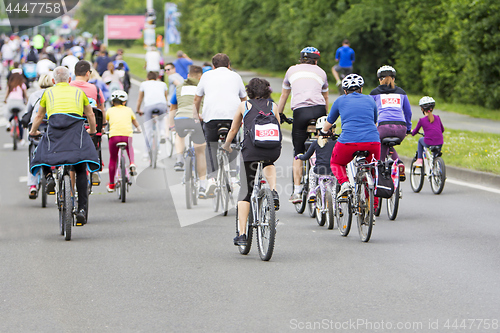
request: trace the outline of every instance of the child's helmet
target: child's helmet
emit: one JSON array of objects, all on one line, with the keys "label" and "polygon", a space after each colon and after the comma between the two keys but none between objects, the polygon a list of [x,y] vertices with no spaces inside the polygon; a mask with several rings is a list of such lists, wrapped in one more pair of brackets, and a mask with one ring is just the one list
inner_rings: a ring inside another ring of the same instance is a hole
[{"label": "child's helmet", "polygon": [[419,102],[419,106],[426,110],[430,109],[434,109],[435,105],[435,101],[432,97],[428,96],[425,96],[421,98]]},{"label": "child's helmet", "polygon": [[388,76],[395,78],[396,74],[396,70],[391,66],[383,65],[385,66],[380,67],[377,72],[377,77],[380,78]]},{"label": "child's helmet", "polygon": [[111,100],[113,100],[117,99],[123,102],[126,102],[128,99],[128,95],[125,91],[121,90],[116,90],[112,92],[111,96]]},{"label": "child's helmet", "polygon": [[324,127],[324,123],[325,124],[327,120],[327,116],[323,116],[319,118],[316,121],[316,129],[318,130],[320,130]]}]

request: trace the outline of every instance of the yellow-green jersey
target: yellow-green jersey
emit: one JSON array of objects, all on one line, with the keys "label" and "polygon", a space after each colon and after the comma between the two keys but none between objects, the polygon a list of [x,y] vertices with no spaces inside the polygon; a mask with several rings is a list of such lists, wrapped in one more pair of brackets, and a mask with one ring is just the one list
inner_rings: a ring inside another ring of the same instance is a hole
[{"label": "yellow-green jersey", "polygon": [[83,117],[84,106],[88,105],[89,101],[83,90],[69,85],[69,83],[61,82],[50,88],[46,89],[40,101],[40,106],[45,107],[46,108],[47,118],[54,114],[75,114]]}]

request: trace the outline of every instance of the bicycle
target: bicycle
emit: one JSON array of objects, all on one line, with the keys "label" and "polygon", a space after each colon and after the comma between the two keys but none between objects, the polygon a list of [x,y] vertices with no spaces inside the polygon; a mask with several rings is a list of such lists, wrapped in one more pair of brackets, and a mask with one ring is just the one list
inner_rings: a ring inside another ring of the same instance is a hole
[{"label": "bicycle", "polygon": [[[218,137],[217,160],[218,166],[216,182],[216,188],[214,192],[213,205],[214,212],[218,212],[220,205],[222,210],[223,216],[227,216],[229,205],[229,200],[233,206],[234,202],[232,195],[233,189],[230,182],[230,174],[229,153],[222,148],[226,138],[229,128],[222,124],[218,129]],[[239,149],[239,144],[232,144],[232,149]]]},{"label": "bicycle", "polygon": [[[40,195],[41,199],[41,205],[44,209],[47,205],[47,194],[46,189],[47,183],[45,175],[43,168],[40,168],[37,179],[37,191]],[[28,140],[30,141],[29,150],[29,158],[30,160],[34,157],[36,149],[40,141],[41,135],[35,137],[29,136]],[[38,129],[42,132],[42,124]]]},{"label": "bicycle", "polygon": [[154,168],[155,169],[157,165],[157,163],[159,152],[160,136],[158,122],[159,122],[158,118],[160,115],[160,110],[156,109],[152,111],[152,117],[151,121],[153,121],[153,123],[152,130],[153,134],[151,142],[148,142],[149,147],[150,162],[150,166]]},{"label": "bicycle", "polygon": [[316,220],[319,226],[323,226],[326,224],[328,229],[334,229],[334,202],[333,198],[334,194],[333,187],[335,183],[335,177],[326,175],[319,175],[318,180],[318,184],[316,188],[316,192],[315,213]]},{"label": "bicycle", "polygon": [[[399,202],[402,197],[402,189],[400,185],[399,172],[399,167],[396,175],[397,179],[397,186],[395,186],[393,194],[390,198],[387,199],[387,213],[390,220],[395,220],[398,214]],[[401,139],[397,137],[386,137],[382,139],[381,144],[386,145],[390,147],[389,152],[384,161],[384,165],[388,166],[392,166],[394,162],[390,156],[392,152],[393,147],[401,144]],[[381,211],[382,203],[382,198],[379,198],[379,204],[375,212],[375,216],[379,216]]]},{"label": "bicycle", "polygon": [[[250,201],[250,210],[247,221],[246,228],[247,241],[246,245],[242,245],[238,246],[239,251],[242,255],[246,255],[250,252],[252,240],[253,229],[256,229],[258,250],[261,260],[268,261],[271,259],[274,249],[277,220],[272,192],[263,178],[263,161],[259,161],[256,172],[254,184]],[[236,235],[240,235],[238,212],[236,212]]]},{"label": "bicycle", "polygon": [[13,114],[13,119],[11,120],[10,127],[10,134],[13,140],[13,151],[17,150],[18,146],[18,142],[22,139],[20,135],[20,130],[19,126],[21,126],[19,120],[19,112],[21,112],[21,110],[15,108],[11,111]]},{"label": "bicycle", "polygon": [[167,155],[169,158],[173,156],[174,148],[175,150],[176,133],[175,131],[169,130],[169,135],[165,138],[160,141],[160,145],[161,144],[165,143],[166,147],[166,151]]},{"label": "bicycle", "polygon": [[[358,151],[354,153],[354,160],[349,163],[347,167],[347,171],[351,184],[355,184],[352,192],[336,198],[336,215],[341,235],[345,237],[349,234],[352,220],[352,215],[356,215],[357,219],[358,231],[361,241],[366,242],[370,240],[374,222],[374,181],[372,175],[375,167],[376,161],[371,162],[367,162],[365,158],[369,155],[369,151]],[[336,186],[336,193],[339,189],[338,183]]]},{"label": "bicycle", "polygon": [[199,185],[199,180],[197,170],[197,163],[196,161],[194,144],[192,138],[192,134],[196,131],[193,129],[186,129],[186,139],[188,143],[185,149],[183,154],[185,163],[184,168],[184,172],[183,181],[185,186],[186,204],[186,209],[191,209],[193,205],[197,205]]},{"label": "bicycle", "polygon": [[[443,191],[446,179],[446,168],[442,155],[441,147],[437,146],[430,146],[428,147],[424,147],[423,156],[423,161],[422,166],[415,166],[418,152],[417,151],[412,160],[410,170],[410,182],[412,189],[415,193],[419,193],[423,187],[424,179],[427,176],[434,194],[439,194]],[[420,131],[419,134],[423,135]]]}]

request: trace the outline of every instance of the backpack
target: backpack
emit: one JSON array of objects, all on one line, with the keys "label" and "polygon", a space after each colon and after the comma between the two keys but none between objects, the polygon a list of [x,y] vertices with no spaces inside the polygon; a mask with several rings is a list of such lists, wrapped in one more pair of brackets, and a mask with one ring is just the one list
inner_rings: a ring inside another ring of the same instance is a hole
[{"label": "backpack", "polygon": [[[264,148],[268,149],[277,148],[281,147],[282,135],[279,123],[271,109],[270,111],[258,110],[258,113],[253,122],[248,125],[248,134],[253,146],[260,148]],[[253,107],[258,108],[254,104],[250,102]]]},{"label": "backpack", "polygon": [[394,184],[392,177],[392,168],[393,160],[385,161],[378,161],[375,170],[376,177],[375,178],[375,196],[382,198],[390,198],[393,194],[395,189]]}]

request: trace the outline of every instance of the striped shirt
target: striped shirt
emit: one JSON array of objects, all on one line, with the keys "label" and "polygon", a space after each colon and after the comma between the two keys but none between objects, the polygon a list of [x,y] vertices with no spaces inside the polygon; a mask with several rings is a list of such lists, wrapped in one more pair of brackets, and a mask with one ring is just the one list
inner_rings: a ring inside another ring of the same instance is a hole
[{"label": "striped shirt", "polygon": [[315,106],[320,105],[325,105],[326,103],[325,99],[322,93],[328,92],[328,84],[326,72],[317,65],[305,64],[299,64],[290,67],[286,73],[283,83],[283,89],[291,89],[292,98],[291,99],[291,109],[294,110],[298,108]]}]

